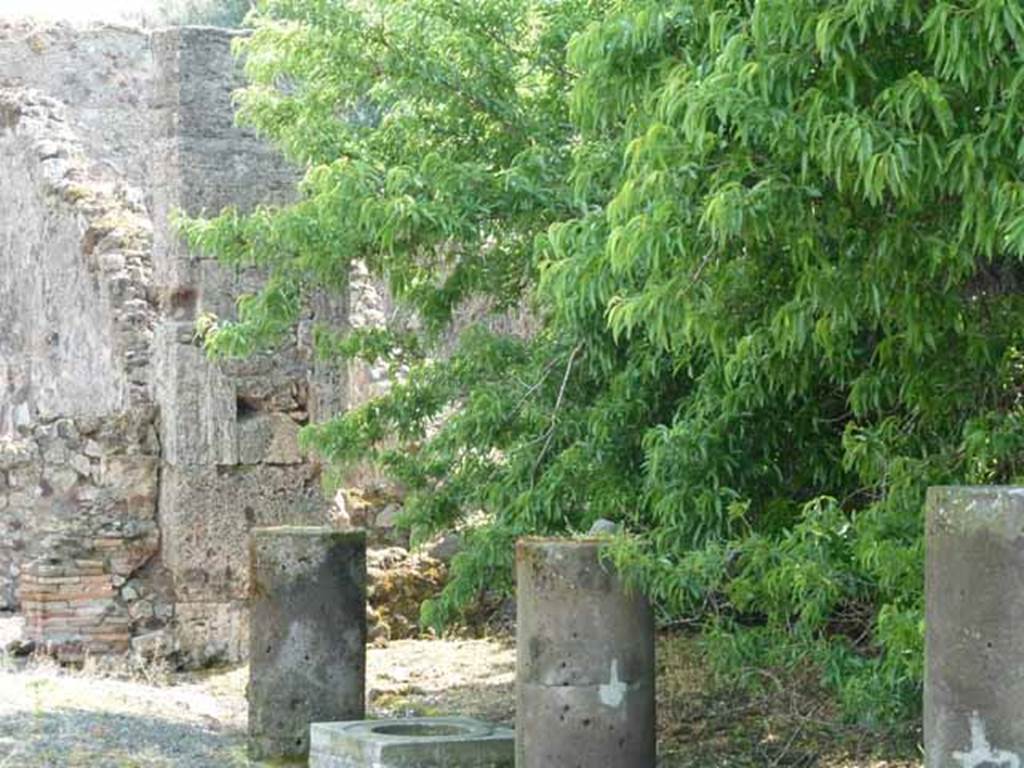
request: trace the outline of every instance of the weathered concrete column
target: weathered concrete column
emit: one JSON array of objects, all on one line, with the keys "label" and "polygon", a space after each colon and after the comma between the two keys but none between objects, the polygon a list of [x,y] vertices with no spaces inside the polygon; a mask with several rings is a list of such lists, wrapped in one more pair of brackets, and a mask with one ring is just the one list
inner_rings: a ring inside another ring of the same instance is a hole
[{"label": "weathered concrete column", "polygon": [[926,768],[1021,768],[1024,764],[1024,488],[990,486],[986,487],[935,487],[928,490],[926,520],[926,626],[925,717],[924,728]]},{"label": "weathered concrete column", "polygon": [[302,758],[308,753],[310,723],[362,719],[365,714],[365,610],[366,588],[365,533],[317,527],[254,528],[250,540],[251,559],[249,717],[249,753],[253,759],[279,759]]},{"label": "weathered concrete column", "polygon": [[627,594],[613,568],[598,561],[599,540],[524,539],[517,544],[517,689],[516,768],[652,768],[655,763],[654,624],[650,607],[640,594]]}]

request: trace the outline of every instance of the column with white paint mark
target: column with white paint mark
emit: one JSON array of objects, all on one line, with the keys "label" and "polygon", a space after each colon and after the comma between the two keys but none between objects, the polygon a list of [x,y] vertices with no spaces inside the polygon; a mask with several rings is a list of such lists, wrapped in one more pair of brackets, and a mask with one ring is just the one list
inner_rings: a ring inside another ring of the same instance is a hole
[{"label": "column with white paint mark", "polygon": [[598,540],[525,539],[517,547],[517,677],[516,766],[520,768],[651,768],[655,763],[654,624],[650,607],[640,595],[626,592],[611,566],[600,563]]},{"label": "column with white paint mark", "polygon": [[926,648],[924,741],[926,768],[1021,768],[1024,757],[1024,549],[1024,488],[997,486],[976,487],[938,487],[929,489],[926,516]]}]

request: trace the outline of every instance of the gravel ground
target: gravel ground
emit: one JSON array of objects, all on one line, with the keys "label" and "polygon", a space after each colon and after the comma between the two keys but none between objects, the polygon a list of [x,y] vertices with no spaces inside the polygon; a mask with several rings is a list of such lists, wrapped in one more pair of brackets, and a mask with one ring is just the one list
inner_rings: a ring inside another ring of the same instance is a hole
[{"label": "gravel ground", "polygon": [[[176,674],[154,667],[129,667],[64,669],[46,659],[14,660],[0,655],[0,768],[233,768],[256,765],[245,758],[247,667],[195,674]],[[658,652],[659,744],[662,768],[921,768],[913,746],[921,734],[912,732],[906,740],[841,725],[829,701],[812,680],[771,676],[779,688],[757,694],[715,689],[692,639],[682,636],[661,637]],[[370,717],[459,714],[510,724],[514,716],[514,646],[507,640],[405,640],[367,649],[367,707]],[[18,620],[0,618],[0,649],[21,633]]]},{"label": "gravel ground", "polygon": [[[0,656],[0,768],[229,768],[256,765],[245,758],[246,667],[197,675],[174,674],[154,667],[87,668],[72,671],[45,660],[17,661]],[[385,648],[368,648],[368,711],[376,717],[461,713],[509,723],[513,716],[514,647],[507,642],[488,640],[408,640],[392,642]],[[18,619],[0,619],[0,649],[21,633]]]}]

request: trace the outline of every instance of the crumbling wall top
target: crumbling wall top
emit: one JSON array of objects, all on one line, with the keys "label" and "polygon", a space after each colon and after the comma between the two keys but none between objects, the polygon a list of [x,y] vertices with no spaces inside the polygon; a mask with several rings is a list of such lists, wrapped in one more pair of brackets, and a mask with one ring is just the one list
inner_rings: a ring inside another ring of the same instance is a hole
[{"label": "crumbling wall top", "polygon": [[0,21],[0,86],[35,88],[65,105],[74,130],[84,145],[94,175],[118,176],[140,185],[146,176],[145,160],[149,85],[153,76],[153,64],[150,52],[150,35],[142,30],[122,26],[98,25],[79,27],[64,23],[44,24]]}]

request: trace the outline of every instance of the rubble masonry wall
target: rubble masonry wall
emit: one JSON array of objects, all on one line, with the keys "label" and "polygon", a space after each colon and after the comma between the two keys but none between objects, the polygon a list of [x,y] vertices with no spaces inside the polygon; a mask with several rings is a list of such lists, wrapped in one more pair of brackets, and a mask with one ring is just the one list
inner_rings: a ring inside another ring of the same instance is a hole
[{"label": "rubble masonry wall", "polygon": [[187,250],[171,224],[176,210],[192,214],[285,200],[296,174],[258,138],[234,126],[231,93],[241,80],[230,51],[232,32],[193,27],[147,32],[116,27],[0,25],[0,608],[24,610],[35,639],[69,655],[136,645],[192,665],[241,659],[247,650],[247,536],[253,526],[329,523],[329,506],[321,494],[318,465],[300,451],[296,438],[301,425],[336,413],[347,401],[346,372],[314,365],[304,340],[314,319],[343,324],[348,311],[348,297],[330,297],[281,352],[232,363],[211,363],[195,340],[194,320],[206,311],[230,317],[237,294],[258,286],[259,276],[250,270],[231,270]]}]

